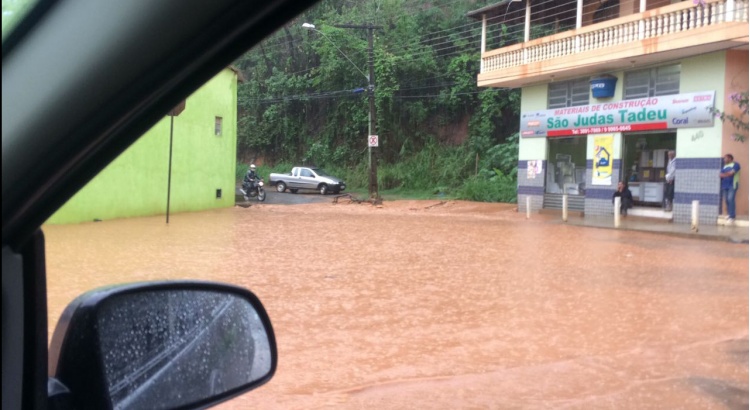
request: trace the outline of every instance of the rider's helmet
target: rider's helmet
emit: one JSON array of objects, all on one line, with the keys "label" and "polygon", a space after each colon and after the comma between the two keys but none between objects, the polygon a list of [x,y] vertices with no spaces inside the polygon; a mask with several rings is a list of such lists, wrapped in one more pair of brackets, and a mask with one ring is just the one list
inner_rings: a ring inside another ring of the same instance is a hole
[{"label": "rider's helmet", "polygon": [[255,168],[256,170],[256,166],[253,164],[251,164],[250,167],[250,169],[254,170]]}]

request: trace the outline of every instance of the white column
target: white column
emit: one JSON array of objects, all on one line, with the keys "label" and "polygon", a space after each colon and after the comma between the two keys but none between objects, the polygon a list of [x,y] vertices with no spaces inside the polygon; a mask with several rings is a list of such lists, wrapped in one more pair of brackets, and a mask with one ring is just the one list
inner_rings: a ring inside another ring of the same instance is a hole
[{"label": "white column", "polygon": [[527,0],[526,5],[525,27],[524,34],[524,41],[526,42],[530,41],[530,27],[531,11],[530,0]]},{"label": "white column", "polygon": [[[580,29],[582,26],[582,18],[583,4],[583,0],[577,0],[576,26],[576,29]],[[575,38],[575,48],[574,52],[578,54],[581,50],[581,35],[577,34]]]},{"label": "white column", "polygon": [[486,37],[487,21],[486,16],[484,13],[482,16],[482,22],[481,43],[481,52],[483,55],[486,51]]},{"label": "white column", "polygon": [[640,3],[639,12],[642,13],[646,11],[646,5],[647,1],[645,0],[640,0]]},{"label": "white column", "polygon": [[528,196],[526,198],[526,218],[529,219],[530,219],[531,215],[531,198],[532,197]]},{"label": "white column", "polygon": [[699,221],[699,201],[695,199],[692,203],[691,227],[692,231],[698,232],[699,228],[698,229]]},{"label": "white column", "polygon": [[615,197],[614,200],[614,226],[615,228],[619,228],[621,223],[620,218],[620,213],[621,197]]},{"label": "white column", "polygon": [[643,40],[645,37],[645,24],[643,19],[640,19],[638,22],[638,28],[637,39],[639,40]]},{"label": "white column", "polygon": [[484,13],[482,16],[482,26],[481,37],[480,68],[480,73],[485,73],[485,62],[483,54],[485,53],[486,49],[486,31],[487,25],[486,16]]},{"label": "white column", "polygon": [[563,222],[567,222],[568,220],[568,194],[564,192],[563,197],[563,201],[562,218]]},{"label": "white column", "polygon": [[726,21],[734,21],[735,7],[735,1],[733,0],[727,0],[726,3]]}]

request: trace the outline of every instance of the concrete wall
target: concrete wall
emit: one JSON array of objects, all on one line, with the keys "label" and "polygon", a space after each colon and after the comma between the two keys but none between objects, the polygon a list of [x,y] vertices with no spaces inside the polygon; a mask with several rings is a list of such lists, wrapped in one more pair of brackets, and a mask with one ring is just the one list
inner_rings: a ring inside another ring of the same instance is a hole
[{"label": "concrete wall", "polygon": [[[738,132],[729,122],[723,124],[721,155],[731,153],[741,166],[739,189],[737,195],[737,214],[747,216],[749,212],[748,201],[750,191],[748,182],[750,173],[750,160],[748,156],[750,143],[747,132],[745,132],[745,142],[734,141],[733,133]],[[749,54],[747,50],[732,50],[727,52],[725,81],[724,82],[725,97],[721,103],[724,110],[738,117],[743,116],[738,106],[731,102],[731,95],[740,92],[748,92],[748,81],[749,75],[748,68]]]},{"label": "concrete wall", "polygon": [[[720,192],[718,175],[722,157],[722,123],[717,120],[712,127],[678,129],[676,141],[677,169],[675,181],[675,195],[673,209],[673,220],[677,223],[690,223],[693,200],[700,200],[699,221],[703,224],[716,224],[719,213]],[[685,93],[712,90],[716,92],[716,107],[721,109],[721,103],[724,99],[725,52],[719,52],[683,59],[681,63],[680,92]]]},{"label": "concrete wall", "polygon": [[[227,68],[208,82],[187,99],[185,110],[174,119],[171,199],[170,212],[182,212],[234,206],[237,129],[237,75]],[[166,212],[170,130],[170,117],[165,117],[92,180],[49,219],[46,223],[58,224],[160,214]],[[223,118],[222,135],[215,135],[214,127],[216,116]],[[216,192],[221,189],[221,198],[216,198]]]},{"label": "concrete wall", "polygon": [[545,181],[547,170],[547,161],[543,161],[542,173],[536,176],[532,179],[528,178],[527,170],[528,170],[528,160],[519,160],[518,169],[518,206],[519,212],[526,212],[527,201],[527,197],[531,199],[530,207],[532,211],[542,209],[543,204]]},{"label": "concrete wall", "polygon": [[613,156],[613,161],[612,176],[610,185],[591,185],[592,178],[595,141],[595,137],[601,135],[589,135],[587,138],[586,183],[586,194],[584,215],[597,216],[613,215],[614,211],[612,200],[612,196],[621,177],[622,151],[621,147],[622,143],[622,133],[601,134],[603,135],[613,135],[614,137],[612,158]]},{"label": "concrete wall", "polygon": [[[527,138],[519,137],[518,197],[519,212],[526,212],[526,198],[531,197],[531,210],[536,211],[542,208],[544,191],[544,182],[546,177],[547,167],[546,161],[544,161],[542,174],[538,175],[532,180],[527,178],[527,161],[532,160],[546,160],[548,151],[547,138]],[[547,84],[522,88],[521,112],[527,112],[547,109]]]}]

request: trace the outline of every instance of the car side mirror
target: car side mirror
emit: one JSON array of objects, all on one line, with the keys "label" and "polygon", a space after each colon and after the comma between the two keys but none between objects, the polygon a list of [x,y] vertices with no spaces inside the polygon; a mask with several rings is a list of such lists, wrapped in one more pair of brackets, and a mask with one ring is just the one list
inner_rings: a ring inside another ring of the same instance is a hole
[{"label": "car side mirror", "polygon": [[70,401],[74,408],[122,409],[137,408],[163,409],[172,408],[204,408],[224,401],[255,388],[270,380],[276,370],[277,354],[274,333],[265,310],[256,296],[245,289],[217,283],[199,282],[154,282],[118,286],[91,291],[74,300],[65,310],[53,335],[50,347],[50,374],[70,390]]}]

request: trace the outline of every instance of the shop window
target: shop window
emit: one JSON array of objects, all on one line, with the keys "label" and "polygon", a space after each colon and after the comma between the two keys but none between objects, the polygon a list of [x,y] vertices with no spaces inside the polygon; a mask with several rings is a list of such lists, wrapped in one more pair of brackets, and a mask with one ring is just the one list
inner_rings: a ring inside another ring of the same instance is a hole
[{"label": "shop window", "polygon": [[668,154],[669,150],[676,150],[676,131],[656,131],[639,134],[633,133],[626,133],[622,141],[622,160],[621,179],[628,181],[636,206],[660,207],[664,205],[664,197],[666,169],[669,162]]},{"label": "shop window", "polygon": [[551,109],[585,105],[589,105],[589,93],[590,87],[588,79],[581,79],[568,81],[552,83],[548,85],[548,108]]},{"label": "shop window", "polygon": [[585,195],[586,185],[586,154],[587,140],[585,136],[582,137],[563,138],[549,139],[548,163],[545,187],[545,193],[552,194]]},{"label": "shop window", "polygon": [[678,94],[680,86],[680,65],[674,65],[643,70],[634,71],[625,73],[624,90],[624,99],[632,99],[645,98],[657,96]]},{"label": "shop window", "polygon": [[218,116],[216,117],[215,118],[215,135],[217,136],[221,136],[222,134],[223,118]]}]

